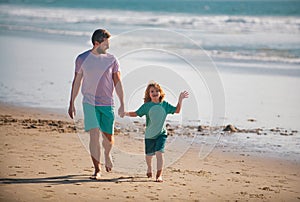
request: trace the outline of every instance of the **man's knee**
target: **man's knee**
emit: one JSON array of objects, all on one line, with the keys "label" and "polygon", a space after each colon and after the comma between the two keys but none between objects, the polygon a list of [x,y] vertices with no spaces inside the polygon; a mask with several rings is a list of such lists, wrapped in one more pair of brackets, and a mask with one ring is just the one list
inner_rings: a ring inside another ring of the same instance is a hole
[{"label": "man's knee", "polygon": [[95,140],[99,140],[100,134],[100,132],[98,128],[94,128],[90,130],[90,139],[93,140],[91,139]]}]

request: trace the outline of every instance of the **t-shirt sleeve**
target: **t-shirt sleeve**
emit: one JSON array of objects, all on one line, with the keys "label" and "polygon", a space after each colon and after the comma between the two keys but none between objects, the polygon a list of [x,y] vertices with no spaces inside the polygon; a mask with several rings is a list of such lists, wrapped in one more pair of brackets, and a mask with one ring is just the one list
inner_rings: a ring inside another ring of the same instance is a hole
[{"label": "t-shirt sleeve", "polygon": [[112,72],[115,73],[120,71],[120,67],[119,62],[116,57],[115,60],[113,64]]},{"label": "t-shirt sleeve", "polygon": [[165,102],[165,109],[167,114],[174,114],[177,108],[178,107],[176,107],[172,105],[167,102]]},{"label": "t-shirt sleeve", "polygon": [[81,73],[82,71],[81,66],[82,68],[82,58],[80,58],[79,55],[76,59],[75,64],[75,72],[77,73]]},{"label": "t-shirt sleeve", "polygon": [[145,114],[146,116],[147,111],[146,113],[146,108],[144,103],[136,112],[136,114],[140,117],[144,116]]}]

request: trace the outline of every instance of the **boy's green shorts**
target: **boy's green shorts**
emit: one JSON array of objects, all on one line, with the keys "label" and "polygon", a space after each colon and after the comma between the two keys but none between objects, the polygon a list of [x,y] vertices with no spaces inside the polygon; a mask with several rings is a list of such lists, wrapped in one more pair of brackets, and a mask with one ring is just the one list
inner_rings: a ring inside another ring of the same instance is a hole
[{"label": "boy's green shorts", "polygon": [[159,151],[163,153],[164,153],[165,146],[167,138],[167,135],[165,134],[160,134],[159,136],[153,139],[145,139],[145,152],[147,156],[151,156],[156,154],[154,153]]},{"label": "boy's green shorts", "polygon": [[94,128],[98,128],[103,132],[107,133],[108,134],[113,134],[114,126],[114,107],[112,106],[94,106],[90,104],[86,103],[83,103],[84,121],[85,131],[89,131],[89,130]]}]

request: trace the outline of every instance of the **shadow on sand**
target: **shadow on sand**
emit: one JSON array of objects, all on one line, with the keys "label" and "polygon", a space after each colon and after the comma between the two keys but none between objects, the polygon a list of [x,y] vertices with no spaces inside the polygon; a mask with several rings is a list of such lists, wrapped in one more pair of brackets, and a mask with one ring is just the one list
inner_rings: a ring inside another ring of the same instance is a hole
[{"label": "shadow on sand", "polygon": [[90,175],[66,175],[64,176],[47,177],[41,178],[0,178],[0,184],[37,184],[41,183],[52,184],[74,184],[78,183],[99,182],[111,182],[115,183],[134,182],[149,182],[149,179],[145,177],[137,176],[130,176],[114,178],[103,178],[98,180],[94,179],[90,179]]}]

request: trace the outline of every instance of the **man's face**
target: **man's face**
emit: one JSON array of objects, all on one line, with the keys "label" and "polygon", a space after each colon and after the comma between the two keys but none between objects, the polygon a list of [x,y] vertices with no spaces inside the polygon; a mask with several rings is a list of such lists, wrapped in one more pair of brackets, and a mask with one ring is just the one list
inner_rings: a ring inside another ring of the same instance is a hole
[{"label": "man's face", "polygon": [[100,43],[96,41],[95,45],[98,46],[97,49],[96,49],[99,54],[107,53],[106,52],[106,50],[109,49],[109,39],[105,38],[104,41],[103,41]]}]

